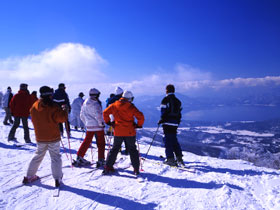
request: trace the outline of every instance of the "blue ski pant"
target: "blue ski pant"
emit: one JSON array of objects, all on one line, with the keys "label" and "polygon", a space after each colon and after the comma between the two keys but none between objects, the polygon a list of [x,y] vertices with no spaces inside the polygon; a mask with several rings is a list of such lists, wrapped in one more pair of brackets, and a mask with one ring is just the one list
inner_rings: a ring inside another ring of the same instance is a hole
[{"label": "blue ski pant", "polygon": [[[164,132],[163,143],[164,141],[165,148],[166,158],[174,158],[174,153],[176,157],[183,157],[181,147],[178,141],[177,136],[177,129],[171,129],[171,133],[170,130],[170,128],[166,128],[170,126],[164,126],[163,128]],[[172,127],[174,127],[173,125]]]}]

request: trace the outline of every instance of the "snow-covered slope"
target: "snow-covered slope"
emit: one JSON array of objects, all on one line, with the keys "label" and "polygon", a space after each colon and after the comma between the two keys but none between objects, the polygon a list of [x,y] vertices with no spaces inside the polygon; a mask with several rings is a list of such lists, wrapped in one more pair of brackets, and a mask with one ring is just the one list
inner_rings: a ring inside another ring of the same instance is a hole
[{"label": "snow-covered slope", "polygon": [[[64,174],[63,180],[64,184],[61,189],[59,197],[53,197],[54,181],[51,175],[49,153],[45,157],[37,174],[43,178],[31,185],[21,186],[21,182],[27,170],[27,166],[35,151],[37,145],[25,145],[21,147],[13,146],[6,141],[10,127],[0,124],[0,209],[16,209],[20,210],[29,209],[105,209],[125,209],[130,210],[147,209],[192,209],[196,210],[201,209],[255,209],[280,209],[280,172],[276,170],[253,166],[251,163],[239,160],[223,160],[184,152],[184,161],[189,170],[183,171],[161,164],[159,156],[164,156],[164,148],[157,143],[151,148],[146,161],[142,161],[143,167],[142,175],[144,182],[140,183],[132,176],[132,168],[120,169],[129,165],[130,161],[128,156],[119,155],[118,159],[122,157],[125,160],[114,166],[119,169],[117,174],[109,176],[101,176],[101,171],[94,168],[70,168],[70,156],[67,157],[62,147],[63,170]],[[138,132],[137,138],[139,143],[141,156],[144,156],[148,149],[152,136],[141,135],[141,133],[154,133],[156,128],[145,128]],[[71,150],[68,149],[68,140],[64,137],[63,142],[67,152],[71,153],[72,157],[76,158],[75,154],[80,145],[81,140],[84,134],[80,132],[72,131]],[[97,157],[96,144],[93,140],[93,149],[88,149],[85,159],[96,161]],[[23,143],[23,129],[19,128],[16,134],[18,141]],[[30,122],[30,132],[32,141],[35,142],[34,131]],[[1,123],[4,117],[1,113],[0,119]]]}]

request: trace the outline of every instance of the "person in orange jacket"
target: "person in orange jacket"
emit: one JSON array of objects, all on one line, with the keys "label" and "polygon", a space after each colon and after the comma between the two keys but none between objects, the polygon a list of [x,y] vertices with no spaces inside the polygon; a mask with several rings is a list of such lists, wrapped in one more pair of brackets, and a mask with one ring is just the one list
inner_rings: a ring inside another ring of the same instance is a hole
[{"label": "person in orange jacket", "polygon": [[[113,166],[115,162],[123,141],[125,141],[129,153],[133,168],[134,168],[134,172],[137,176],[139,173],[139,168],[140,164],[138,151],[136,147],[136,128],[142,128],[144,121],[144,117],[143,113],[138,110],[132,102],[134,98],[131,91],[124,91],[121,99],[112,104],[103,111],[103,116],[105,123],[114,127],[114,141],[112,149],[110,151],[105,163],[103,174],[105,175],[111,172],[115,172]],[[110,121],[109,114],[112,114],[114,118],[113,122]],[[137,119],[137,123],[134,122],[135,118]]]},{"label": "person in orange jacket", "polygon": [[28,167],[27,174],[24,178],[23,181],[24,184],[31,182],[39,178],[36,174],[37,171],[47,151],[49,151],[51,159],[51,168],[53,177],[55,180],[55,187],[59,186],[62,178],[62,162],[60,152],[60,145],[61,137],[59,127],[59,123],[65,122],[68,118],[68,112],[67,107],[63,107],[63,109],[58,105],[53,102],[52,97],[53,93],[53,89],[47,86],[42,86],[40,89],[40,100],[37,100],[30,109],[31,117],[34,128],[37,144],[37,150]]}]

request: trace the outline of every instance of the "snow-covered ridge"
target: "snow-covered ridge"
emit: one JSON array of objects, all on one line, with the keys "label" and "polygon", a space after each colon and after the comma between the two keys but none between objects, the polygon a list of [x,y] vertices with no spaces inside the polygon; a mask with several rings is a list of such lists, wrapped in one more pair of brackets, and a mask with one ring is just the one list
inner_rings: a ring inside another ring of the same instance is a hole
[{"label": "snow-covered ridge", "polygon": [[211,134],[228,133],[233,135],[246,136],[263,137],[272,137],[275,135],[271,133],[259,133],[246,130],[238,130],[232,131],[234,130],[228,130],[223,128],[210,126],[201,126],[199,127],[194,127],[198,130],[201,130],[202,132],[213,133]]}]

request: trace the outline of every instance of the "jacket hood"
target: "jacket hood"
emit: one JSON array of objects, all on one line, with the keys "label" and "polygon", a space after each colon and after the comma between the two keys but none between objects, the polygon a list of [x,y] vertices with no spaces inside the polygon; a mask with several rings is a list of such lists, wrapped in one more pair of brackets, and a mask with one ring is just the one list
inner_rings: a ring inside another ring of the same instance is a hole
[{"label": "jacket hood", "polygon": [[29,94],[29,91],[27,90],[20,90],[19,89],[18,94]]},{"label": "jacket hood", "polygon": [[44,109],[48,106],[44,104],[41,99],[39,100],[38,100],[34,103],[33,107],[38,111],[39,111],[39,112],[44,110]]}]

